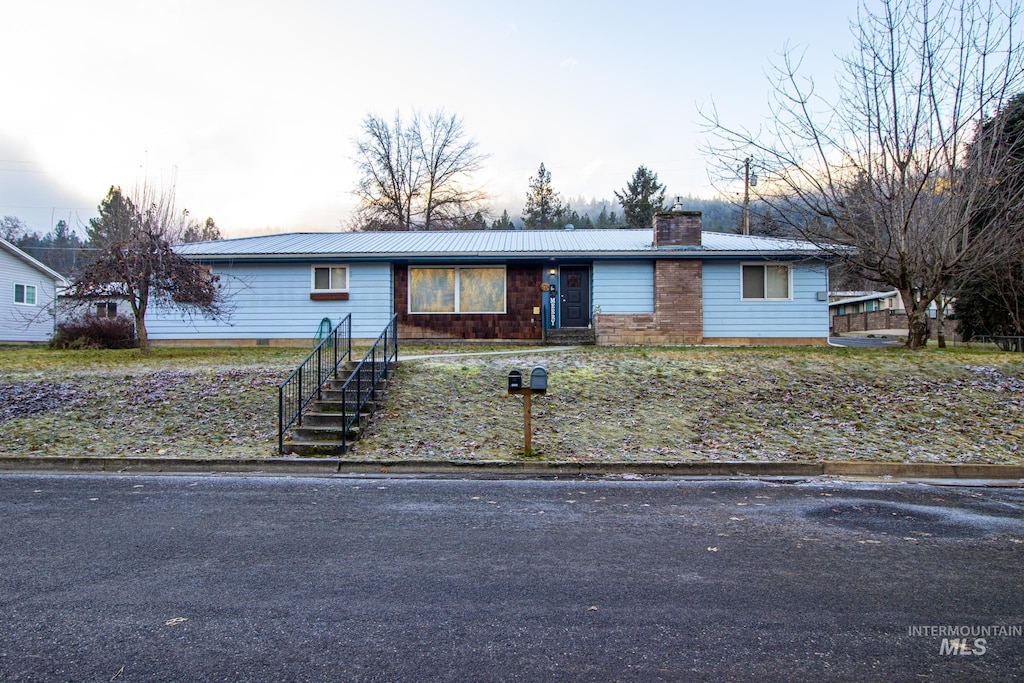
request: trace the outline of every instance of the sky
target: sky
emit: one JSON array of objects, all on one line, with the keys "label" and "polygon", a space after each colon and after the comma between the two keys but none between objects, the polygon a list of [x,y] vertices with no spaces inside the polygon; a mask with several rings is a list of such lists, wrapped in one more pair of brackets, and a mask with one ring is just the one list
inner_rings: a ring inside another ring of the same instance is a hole
[{"label": "sky", "polygon": [[513,0],[358,0],[38,0],[2,3],[0,13],[0,215],[14,215],[43,234],[61,219],[81,231],[112,184],[129,190],[142,180],[176,187],[178,205],[198,217],[212,216],[226,238],[275,232],[340,230],[350,224],[357,178],[352,146],[365,116],[443,110],[458,115],[487,158],[476,179],[490,195],[494,212],[522,213],[528,181],[543,161],[563,198],[613,199],[641,164],[653,170],[672,195],[712,196],[700,111],[714,105],[724,121],[754,126],[767,115],[770,66],[786,46],[805,51],[804,72],[826,90],[834,88],[838,56],[851,50],[849,23],[856,13],[856,0],[697,1],[685,0]]}]

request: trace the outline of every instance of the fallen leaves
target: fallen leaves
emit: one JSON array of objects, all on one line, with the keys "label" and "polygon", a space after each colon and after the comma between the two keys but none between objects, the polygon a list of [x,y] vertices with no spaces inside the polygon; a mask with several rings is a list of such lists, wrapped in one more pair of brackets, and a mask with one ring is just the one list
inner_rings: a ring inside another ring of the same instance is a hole
[{"label": "fallen leaves", "polygon": [[0,444],[0,453],[11,455],[34,452],[44,455],[72,455],[186,457],[254,457],[275,455],[277,420],[277,386],[287,368],[222,366],[223,359],[215,364],[184,362],[178,367],[135,368],[128,374],[117,368],[100,370],[72,368],[58,374],[59,382],[32,378],[0,382],[0,417],[5,437]]},{"label": "fallen leaves", "polygon": [[[523,349],[522,355],[436,358],[401,363],[390,379],[388,397],[351,453],[354,458],[387,462],[398,459],[477,461],[515,459],[522,449],[523,399],[506,395],[507,370],[542,365],[550,372],[548,395],[534,399],[533,444],[537,460],[567,462],[807,461],[828,459],[904,462],[1020,463],[1024,423],[1024,363],[1019,354],[947,352],[851,352],[833,349],[591,348],[549,354]],[[216,349],[159,350],[147,361],[125,352],[69,353],[14,349],[0,352],[0,419],[5,437],[0,443],[0,454],[99,455],[117,457],[269,457],[276,454],[277,385],[302,357],[303,351]]]},{"label": "fallen leaves", "polygon": [[533,402],[533,447],[542,460],[566,462],[636,462],[838,460],[928,462],[1019,463],[1024,420],[1024,363],[1012,354],[856,352],[828,349],[599,348],[541,356],[457,358],[404,363],[393,378],[386,408],[375,415],[367,437],[356,444],[353,457],[372,459],[502,460],[515,458],[522,446],[522,404],[503,391],[509,368],[543,364],[549,371],[549,393]]}]

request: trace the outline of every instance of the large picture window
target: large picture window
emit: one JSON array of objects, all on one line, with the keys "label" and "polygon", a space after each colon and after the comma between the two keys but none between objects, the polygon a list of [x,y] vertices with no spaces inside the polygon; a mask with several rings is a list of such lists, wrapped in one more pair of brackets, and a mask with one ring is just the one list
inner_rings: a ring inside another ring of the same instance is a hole
[{"label": "large picture window", "polygon": [[409,313],[505,313],[506,298],[505,267],[409,267]]},{"label": "large picture window", "polygon": [[26,305],[36,305],[36,288],[34,285],[18,284],[14,284],[14,303]]},{"label": "large picture window", "polygon": [[787,300],[791,298],[790,279],[790,267],[786,264],[742,264],[741,298],[745,300]]}]

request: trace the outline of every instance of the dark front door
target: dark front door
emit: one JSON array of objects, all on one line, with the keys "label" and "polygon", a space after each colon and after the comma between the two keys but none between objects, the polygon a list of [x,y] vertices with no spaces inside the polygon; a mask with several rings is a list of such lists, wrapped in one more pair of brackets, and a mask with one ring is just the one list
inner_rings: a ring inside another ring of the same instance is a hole
[{"label": "dark front door", "polygon": [[569,266],[560,268],[560,327],[587,327],[590,323],[590,294],[589,267]]}]

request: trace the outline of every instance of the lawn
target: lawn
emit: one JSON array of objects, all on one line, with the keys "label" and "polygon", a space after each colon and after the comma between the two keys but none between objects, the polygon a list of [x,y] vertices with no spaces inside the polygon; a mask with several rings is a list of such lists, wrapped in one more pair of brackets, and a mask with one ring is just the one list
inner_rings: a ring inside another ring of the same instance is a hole
[{"label": "lawn", "polygon": [[[522,457],[522,397],[506,395],[507,371],[543,365],[549,370],[549,394],[533,399],[534,459],[563,462],[810,461],[826,459],[913,462],[1021,463],[1020,443],[1024,442],[1024,356],[961,349],[920,351],[852,349],[592,348],[546,353],[527,347],[515,355],[437,357],[401,362],[392,380],[387,401],[349,457],[370,460],[419,459],[490,460]],[[0,348],[0,455],[73,455],[191,457],[270,457],[276,455],[276,387],[306,352],[287,348],[158,349],[147,359],[132,351],[54,351],[36,348]],[[402,347],[402,355],[458,349]]]}]

